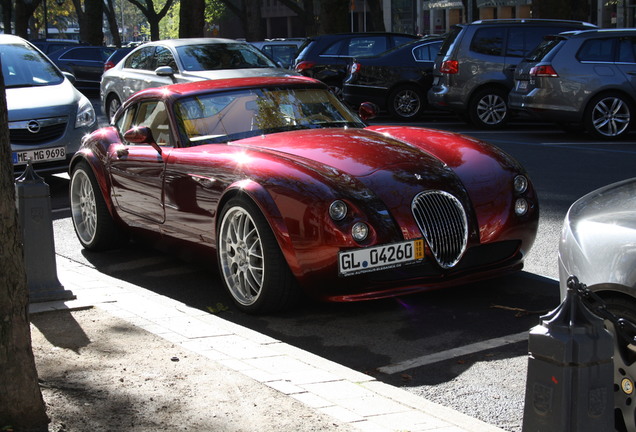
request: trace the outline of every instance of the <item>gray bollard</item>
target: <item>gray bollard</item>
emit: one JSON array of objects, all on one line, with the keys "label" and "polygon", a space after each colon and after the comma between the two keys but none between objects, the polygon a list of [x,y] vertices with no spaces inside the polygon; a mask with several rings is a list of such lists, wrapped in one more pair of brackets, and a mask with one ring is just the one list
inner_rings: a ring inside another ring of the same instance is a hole
[{"label": "gray bollard", "polygon": [[553,311],[541,317],[543,323],[531,329],[529,337],[529,357],[523,426],[523,432],[601,432],[614,430],[613,357],[613,335],[605,329],[603,320],[588,309],[573,288],[569,288],[563,302]]},{"label": "gray bollard", "polygon": [[30,160],[24,172],[16,181],[15,185],[17,205],[19,220],[23,235],[25,264],[29,291],[29,301],[33,303],[38,302],[71,300],[76,298],[72,291],[66,290],[59,281],[57,275],[49,186],[44,181],[33,169]]}]

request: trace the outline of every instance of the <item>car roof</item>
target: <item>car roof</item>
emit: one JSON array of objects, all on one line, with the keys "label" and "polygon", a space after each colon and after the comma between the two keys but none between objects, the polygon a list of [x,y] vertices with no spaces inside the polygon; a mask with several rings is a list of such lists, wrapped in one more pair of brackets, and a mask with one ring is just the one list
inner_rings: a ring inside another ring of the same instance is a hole
[{"label": "car roof", "polygon": [[99,46],[87,45],[78,45],[74,46],[71,46],[57,50],[47,55],[51,58],[55,58],[59,57],[65,53],[72,50],[78,49],[84,49],[88,48],[90,49],[113,50],[113,52],[117,50],[117,48],[103,46],[97,45]]},{"label": "car roof", "polygon": [[574,30],[560,33],[559,35],[566,37],[580,37],[607,36],[607,35],[632,36],[636,35],[636,28],[598,28],[600,29],[578,30]]},{"label": "car roof", "polygon": [[537,24],[548,25],[552,24],[556,25],[569,24],[576,24],[592,28],[596,28],[597,26],[588,22],[572,20],[554,19],[523,18],[517,19],[490,19],[478,20],[471,23],[468,25],[499,25],[520,24],[524,25]]},{"label": "car roof", "polygon": [[139,98],[156,97],[164,97],[167,95],[172,95],[176,96],[206,92],[213,90],[223,91],[227,90],[240,89],[259,88],[277,86],[289,87],[298,86],[320,88],[328,89],[326,85],[315,79],[303,76],[293,76],[275,76],[239,78],[230,78],[211,80],[206,80],[168,85],[168,86],[148,88],[140,91],[131,97],[130,100],[135,100]]},{"label": "car roof", "polygon": [[0,43],[2,44],[6,44],[13,43],[11,44],[19,43],[23,44],[28,45],[28,44],[26,40],[18,36],[10,34],[0,34]]},{"label": "car roof", "polygon": [[176,47],[183,46],[205,44],[245,44],[246,42],[234,40],[235,39],[213,38],[183,38],[179,39],[168,39],[156,41],[148,42],[138,47],[143,47],[153,45],[164,45]]}]

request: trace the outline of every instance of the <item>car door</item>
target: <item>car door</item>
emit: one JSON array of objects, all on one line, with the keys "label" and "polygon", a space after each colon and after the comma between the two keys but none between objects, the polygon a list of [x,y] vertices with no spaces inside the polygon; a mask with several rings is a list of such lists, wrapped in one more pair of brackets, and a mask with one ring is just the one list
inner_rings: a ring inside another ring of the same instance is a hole
[{"label": "car door", "polygon": [[620,38],[619,42],[618,57],[616,63],[617,67],[623,74],[626,85],[626,90],[631,94],[634,99],[636,99],[636,36],[627,36]]},{"label": "car door", "polygon": [[163,199],[163,188],[166,165],[164,161],[168,156],[172,148],[172,141],[167,111],[163,101],[153,100],[146,100],[129,107],[116,121],[116,125],[122,135],[133,126],[146,126],[150,128],[156,143],[161,147],[162,153],[158,152],[156,148],[149,144],[130,143],[122,140],[122,144],[117,145],[109,150],[109,163],[113,197],[120,211],[120,217],[133,226],[149,221],[163,223],[165,219],[165,215]]}]

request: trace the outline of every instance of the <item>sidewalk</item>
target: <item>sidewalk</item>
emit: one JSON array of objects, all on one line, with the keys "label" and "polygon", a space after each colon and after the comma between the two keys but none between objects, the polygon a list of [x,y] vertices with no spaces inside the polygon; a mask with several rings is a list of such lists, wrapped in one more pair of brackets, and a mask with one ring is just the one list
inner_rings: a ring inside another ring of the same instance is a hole
[{"label": "sidewalk", "polygon": [[[57,256],[58,278],[66,290],[71,290],[77,297],[76,301],[36,303],[30,305],[30,314],[51,311],[93,307],[173,343],[186,350],[204,357],[211,365],[210,370],[218,370],[217,365],[246,381],[257,390],[265,386],[279,394],[301,403],[304,408],[326,415],[347,429],[374,432],[404,431],[467,432],[503,432],[498,428],[395,387],[380,382],[373,378],[249,329],[244,328],[210,314],[101,273],[94,269]],[[277,414],[281,416],[298,416],[297,410]],[[116,334],[104,336],[116,338]]]}]

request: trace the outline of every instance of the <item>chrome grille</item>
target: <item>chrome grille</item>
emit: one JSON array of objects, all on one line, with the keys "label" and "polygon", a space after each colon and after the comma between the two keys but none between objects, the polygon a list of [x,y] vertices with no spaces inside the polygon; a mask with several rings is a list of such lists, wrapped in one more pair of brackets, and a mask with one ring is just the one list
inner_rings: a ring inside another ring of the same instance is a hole
[{"label": "chrome grille", "polygon": [[458,263],[466,248],[468,234],[466,214],[459,200],[450,194],[442,191],[426,191],[417,195],[412,202],[412,211],[416,221],[436,260],[441,267],[450,268]]},{"label": "chrome grille", "polygon": [[53,118],[37,119],[27,121],[21,121],[9,122],[10,142],[13,144],[39,144],[56,140],[63,136],[67,126],[67,117],[57,117]]}]

